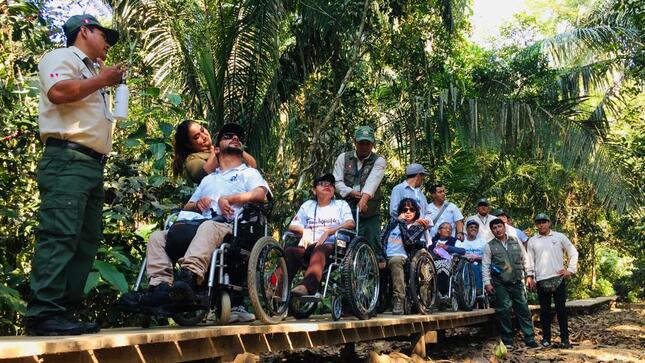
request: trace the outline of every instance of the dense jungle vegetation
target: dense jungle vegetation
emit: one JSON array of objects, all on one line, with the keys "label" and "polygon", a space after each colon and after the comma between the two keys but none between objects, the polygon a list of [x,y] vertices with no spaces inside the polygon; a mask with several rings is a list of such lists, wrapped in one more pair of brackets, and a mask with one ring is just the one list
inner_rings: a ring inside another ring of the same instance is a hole
[{"label": "dense jungle vegetation", "polygon": [[[533,234],[532,216],[543,210],[555,219],[554,229],[567,233],[580,252],[579,272],[570,285],[570,298],[617,294],[628,301],[643,298],[645,274],[643,213],[645,160],[643,2],[636,0],[534,0],[534,7],[506,25],[493,50],[471,43],[471,0],[107,0],[102,4],[112,11],[111,24],[122,33],[122,41],[110,51],[109,63],[124,62],[128,67],[128,84],[131,90],[130,119],[116,123],[114,151],[106,167],[104,219],[104,240],[86,286],[87,297],[83,312],[107,325],[128,325],[110,306],[134,279],[145,248],[146,236],[160,225],[169,211],[185,203],[193,188],[170,174],[173,126],[187,118],[201,120],[213,131],[226,122],[237,122],[248,128],[248,148],[275,192],[272,225],[277,235],[307,195],[312,175],[330,170],[337,154],[350,148],[354,127],[367,124],[377,128],[377,151],[387,157],[388,167],[383,186],[386,193],[403,178],[404,165],[415,160],[432,171],[425,188],[438,181],[447,185],[448,197],[468,215],[473,213],[476,199],[487,196],[494,207],[509,211],[517,226]],[[0,2],[0,333],[21,334],[21,318],[29,293],[28,282],[39,204],[34,172],[43,148],[38,137],[38,97],[37,64],[43,53],[63,43],[60,27],[73,1],[13,0]]]}]

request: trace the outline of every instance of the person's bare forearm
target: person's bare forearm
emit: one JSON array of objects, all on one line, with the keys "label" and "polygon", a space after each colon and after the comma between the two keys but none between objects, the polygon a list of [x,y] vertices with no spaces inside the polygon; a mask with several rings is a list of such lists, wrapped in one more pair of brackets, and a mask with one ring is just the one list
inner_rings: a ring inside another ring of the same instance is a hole
[{"label": "person's bare forearm", "polygon": [[261,187],[257,187],[250,191],[227,196],[225,197],[231,205],[232,204],[257,203],[263,202],[266,198],[266,193],[265,189]]},{"label": "person's bare forearm", "polygon": [[49,89],[47,96],[50,101],[55,104],[63,104],[76,102],[81,100],[105,86],[107,86],[107,84],[102,77],[99,76],[81,80],[65,80],[58,82]]}]

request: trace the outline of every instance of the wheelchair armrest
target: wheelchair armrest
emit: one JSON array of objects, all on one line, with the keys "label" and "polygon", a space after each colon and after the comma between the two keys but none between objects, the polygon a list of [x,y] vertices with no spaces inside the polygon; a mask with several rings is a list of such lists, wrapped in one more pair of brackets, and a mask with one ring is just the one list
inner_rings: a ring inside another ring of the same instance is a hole
[{"label": "wheelchair armrest", "polygon": [[282,236],[282,240],[284,245],[284,247],[294,247],[298,245],[300,240],[302,236],[299,234],[289,231],[285,231]]},{"label": "wheelchair armrest", "polygon": [[337,229],[335,236],[336,234],[336,238],[340,237],[338,236],[339,234],[346,235],[350,237],[350,239],[353,239],[356,235],[356,231],[352,229],[346,229],[342,228],[338,230]]}]

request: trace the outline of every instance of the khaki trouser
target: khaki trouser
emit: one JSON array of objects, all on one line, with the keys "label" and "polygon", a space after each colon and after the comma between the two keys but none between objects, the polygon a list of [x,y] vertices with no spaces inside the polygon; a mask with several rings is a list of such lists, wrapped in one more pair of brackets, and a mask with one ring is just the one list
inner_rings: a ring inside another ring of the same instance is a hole
[{"label": "khaki trouser", "polygon": [[400,256],[395,256],[388,258],[387,266],[390,271],[392,282],[393,299],[393,303],[394,307],[397,307],[397,304],[401,304],[405,301],[406,291],[406,287],[404,269],[407,259],[406,257]]},{"label": "khaki trouser", "polygon": [[[218,248],[226,235],[232,232],[232,225],[230,224],[212,221],[206,221],[200,225],[185,254],[179,261],[181,267],[189,270],[197,275],[197,283],[200,284],[204,281],[204,275],[208,268],[213,251]],[[173,265],[171,260],[167,255],[165,250],[167,234],[167,231],[155,231],[150,236],[146,254],[147,256],[147,264],[146,269],[150,286],[156,286],[163,283],[173,284]]]}]

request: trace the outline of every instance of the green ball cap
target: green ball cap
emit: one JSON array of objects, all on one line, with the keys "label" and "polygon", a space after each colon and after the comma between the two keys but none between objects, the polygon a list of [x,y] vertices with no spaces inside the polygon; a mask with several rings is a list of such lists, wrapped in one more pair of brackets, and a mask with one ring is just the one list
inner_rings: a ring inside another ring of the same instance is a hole
[{"label": "green ball cap", "polygon": [[371,127],[367,126],[361,126],[356,129],[355,136],[355,141],[359,142],[362,141],[368,141],[374,143],[375,141],[374,131]]},{"label": "green ball cap", "polygon": [[535,222],[544,220],[546,221],[550,221],[550,219],[548,215],[544,213],[538,213],[534,219]]},{"label": "green ball cap", "polygon": [[82,14],[80,15],[75,15],[69,18],[63,26],[63,30],[66,36],[67,37],[76,30],[82,26],[94,26],[100,29],[105,33],[107,42],[111,46],[117,43],[120,34],[116,31],[102,26],[98,20],[94,16],[87,14]]}]

